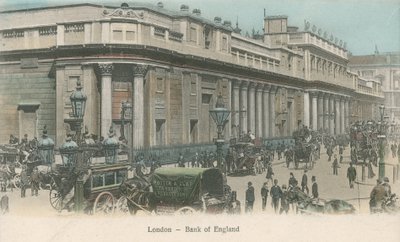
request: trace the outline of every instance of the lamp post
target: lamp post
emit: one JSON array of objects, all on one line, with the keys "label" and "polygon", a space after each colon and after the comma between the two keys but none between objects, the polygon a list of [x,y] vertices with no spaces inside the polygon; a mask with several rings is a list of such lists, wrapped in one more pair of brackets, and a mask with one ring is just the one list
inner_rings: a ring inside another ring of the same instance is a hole
[{"label": "lamp post", "polygon": [[[77,82],[76,90],[71,94],[70,99],[72,107],[71,119],[67,119],[66,122],[70,124],[71,129],[76,132],[75,138],[78,146],[80,146],[82,140],[81,136],[81,132],[87,97],[82,91],[82,87],[80,81]],[[83,173],[85,170],[85,166],[83,162],[82,150],[78,149],[75,149],[76,155],[75,168],[78,175],[75,186],[75,208],[76,212],[81,212],[83,209]]]},{"label": "lamp post", "polygon": [[[217,138],[216,142],[217,150],[217,160],[218,168],[221,169],[222,160],[223,160],[222,154],[222,150],[224,142],[225,142],[223,138],[223,132],[225,124],[230,114],[230,110],[228,110],[225,106],[222,95],[220,93],[217,98],[217,102],[216,103],[215,108],[209,111],[210,115],[216,124],[217,126]],[[224,169],[223,171],[226,176],[225,165],[225,163],[224,165]]]},{"label": "lamp post", "polygon": [[39,154],[43,163],[47,165],[51,165],[53,163],[54,157],[54,142],[47,134],[47,129],[45,124],[43,131],[42,138],[38,143],[38,148]]},{"label": "lamp post", "polygon": [[[132,104],[127,101],[122,101],[121,106],[121,128],[120,133],[121,131],[121,137],[124,142],[125,138],[125,117],[128,116],[126,120],[130,120],[132,112]],[[131,141],[129,146],[128,159],[129,162],[132,162],[132,156],[133,158],[132,149],[132,141]]]},{"label": "lamp post", "polygon": [[379,153],[380,157],[379,166],[379,178],[382,179],[385,177],[385,164],[384,160],[385,152],[384,142],[386,138],[384,123],[385,106],[384,105],[380,105],[379,107],[380,117],[380,133],[378,136],[380,143],[380,149]]}]

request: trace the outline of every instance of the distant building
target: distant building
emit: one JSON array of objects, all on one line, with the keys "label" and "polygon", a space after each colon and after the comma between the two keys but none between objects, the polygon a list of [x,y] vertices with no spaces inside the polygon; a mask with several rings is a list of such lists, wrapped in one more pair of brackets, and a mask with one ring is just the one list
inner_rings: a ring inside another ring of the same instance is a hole
[{"label": "distant building", "polygon": [[[400,53],[398,52],[384,53],[380,54],[376,51],[373,55],[352,56],[348,59],[350,60],[349,65],[350,70],[356,73],[365,80],[368,85],[372,85],[376,83],[382,87],[385,98],[385,112],[390,118],[390,122],[400,124]],[[377,113],[375,117],[379,117],[379,113]]]},{"label": "distant building", "polygon": [[[121,123],[121,103],[126,100],[133,104],[133,114],[124,133],[129,142],[136,147],[172,144],[210,142],[216,135],[216,128],[209,116],[209,110],[215,106],[216,97],[221,93],[232,113],[225,130],[225,139],[250,131],[258,137],[290,136],[294,130],[303,125],[316,129],[324,129],[333,134],[343,133],[352,120],[372,118],[376,107],[384,101],[379,82],[371,85],[347,70],[348,60],[345,44],[307,25],[304,31],[299,31],[297,27],[288,26],[287,16],[269,16],[264,19],[264,33],[253,33],[253,38],[241,36],[238,24],[234,29],[230,21],[224,21],[218,16],[212,21],[202,17],[199,8],[190,13],[188,5],[182,5],[179,11],[166,10],[162,5],[135,4],[123,4],[119,7],[90,4],[80,4],[4,11],[0,12],[0,136],[0,142],[6,142],[11,133],[21,136],[27,132],[32,138],[45,124],[58,146],[64,141],[71,106],[69,97],[79,79],[82,83],[84,91],[88,97],[84,122],[90,133],[105,137],[112,123],[118,134]],[[361,105],[365,110],[359,112],[356,108]]]}]

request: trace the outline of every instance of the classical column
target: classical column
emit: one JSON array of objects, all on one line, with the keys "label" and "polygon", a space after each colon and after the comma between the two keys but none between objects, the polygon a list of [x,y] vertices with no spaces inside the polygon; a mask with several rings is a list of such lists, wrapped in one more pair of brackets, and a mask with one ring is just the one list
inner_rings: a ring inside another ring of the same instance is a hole
[{"label": "classical column", "polygon": [[248,89],[248,114],[247,118],[248,126],[248,130],[252,130],[251,131],[253,134],[255,131],[255,113],[256,109],[255,104],[255,83],[250,83]]},{"label": "classical column", "polygon": [[143,147],[144,143],[144,129],[145,131],[144,122],[144,77],[147,71],[147,65],[134,65],[133,68],[133,73],[134,77],[133,84],[133,115],[132,119],[133,127],[132,138],[134,147]]},{"label": "classical column", "polygon": [[232,107],[233,111],[231,115],[233,132],[233,136],[237,138],[238,138],[240,133],[239,126],[239,118],[240,104],[239,100],[240,90],[240,82],[236,80],[232,80]]},{"label": "classical column", "polygon": [[304,94],[304,106],[303,104],[304,110],[303,125],[309,127],[310,127],[310,105],[309,92],[305,91]]},{"label": "classical column", "polygon": [[312,125],[311,125],[313,130],[317,130],[318,124],[318,117],[317,102],[317,98],[318,94],[316,92],[312,92],[311,94],[312,100]]},{"label": "classical column", "polygon": [[101,136],[106,137],[111,125],[112,125],[112,78],[113,64],[111,63],[99,63],[98,66],[100,71],[101,77]]},{"label": "classical column", "polygon": [[341,97],[337,96],[335,98],[335,135],[340,134],[341,124],[340,106],[340,98]]},{"label": "classical column", "polygon": [[248,114],[247,105],[247,96],[248,82],[244,81],[242,81],[240,89],[240,99],[239,103],[240,107],[240,114],[239,112],[240,120],[240,130],[242,134],[246,134],[247,132],[247,118],[246,118]]},{"label": "classical column", "polygon": [[318,97],[317,114],[318,112],[318,130],[323,129],[323,122],[324,124],[323,116],[324,118],[323,111],[323,93],[321,92],[319,92]]},{"label": "classical column", "polygon": [[264,84],[263,97],[263,120],[262,124],[263,130],[263,135],[261,135],[265,138],[267,138],[270,136],[269,131],[269,115],[270,117],[269,108],[269,97],[270,93],[269,93],[271,85],[267,84],[265,86]]},{"label": "classical column", "polygon": [[255,116],[256,120],[255,125],[256,123],[255,130],[255,136],[258,137],[262,137],[263,133],[262,132],[262,121],[263,115],[262,111],[263,89],[263,85],[259,85],[261,84],[257,85],[256,94],[256,111]]},{"label": "classical column", "polygon": [[323,129],[329,132],[329,121],[330,117],[329,108],[329,94],[326,94],[325,92],[324,99],[324,103],[323,114],[323,118],[324,122]]},{"label": "classical column", "polygon": [[269,118],[269,137],[274,137],[275,135],[275,96],[277,89],[277,87],[275,86],[271,86],[270,90],[269,99],[269,109],[270,113]]},{"label": "classical column", "polygon": [[333,135],[334,135],[335,125],[334,119],[335,115],[334,104],[334,95],[331,94],[329,97],[329,120],[330,134]]},{"label": "classical column", "polygon": [[349,99],[347,96],[345,99],[345,127],[348,128],[349,128],[350,122],[350,114],[349,103]]},{"label": "classical column", "polygon": [[341,132],[342,134],[345,133],[345,128],[346,130],[345,123],[345,115],[346,117],[345,110],[345,103],[344,103],[345,101],[343,96],[340,101],[340,107],[341,111],[340,109],[341,117]]}]

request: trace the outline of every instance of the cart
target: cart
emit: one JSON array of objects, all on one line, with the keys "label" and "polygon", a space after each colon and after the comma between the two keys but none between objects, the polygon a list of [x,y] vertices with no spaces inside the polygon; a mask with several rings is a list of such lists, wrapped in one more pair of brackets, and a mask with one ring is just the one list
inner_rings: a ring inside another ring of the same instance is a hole
[{"label": "cart", "polygon": [[224,178],[220,170],[215,168],[158,168],[151,176],[146,179],[145,177],[135,177],[124,182],[121,186],[121,190],[126,199],[129,210],[133,215],[140,210],[150,214],[190,214],[198,212],[217,214],[224,213],[234,213],[234,204],[238,203],[234,194],[224,182]]},{"label": "cart", "polygon": [[59,166],[51,173],[54,181],[54,183],[50,189],[49,198],[51,206],[58,211],[67,210],[71,211],[75,208],[74,189],[76,183],[78,179],[82,179],[84,188],[84,212],[90,214],[112,214],[117,210],[122,210],[126,209],[120,206],[125,203],[120,201],[120,190],[119,188],[122,182],[127,178],[130,167],[130,163],[126,162],[120,162],[118,163],[89,165],[87,172],[77,172],[74,167],[63,166]]}]

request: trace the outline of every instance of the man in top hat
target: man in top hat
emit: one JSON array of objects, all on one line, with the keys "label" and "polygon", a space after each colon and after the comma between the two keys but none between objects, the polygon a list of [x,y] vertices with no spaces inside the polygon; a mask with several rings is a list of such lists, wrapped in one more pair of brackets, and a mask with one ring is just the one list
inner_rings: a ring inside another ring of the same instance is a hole
[{"label": "man in top hat", "polygon": [[30,178],[31,180],[31,196],[38,196],[38,194],[40,179],[39,172],[37,167],[36,166],[33,170],[33,171]]},{"label": "man in top hat", "polygon": [[253,211],[253,206],[255,198],[254,193],[254,187],[252,186],[252,182],[248,182],[248,187],[246,191],[246,203],[245,210],[246,214],[247,212],[249,213]]},{"label": "man in top hat", "polygon": [[282,191],[280,187],[278,185],[278,181],[276,178],[274,181],[274,185],[271,187],[270,194],[272,198],[272,204],[274,208],[275,213],[279,212],[278,211],[279,203],[279,201],[282,195]]},{"label": "man in top hat", "polygon": [[293,187],[297,187],[298,183],[297,179],[295,178],[292,172],[290,172],[290,177],[288,182],[289,186],[290,187],[295,188]]},{"label": "man in top hat", "polygon": [[313,175],[311,179],[312,183],[312,196],[314,199],[318,199],[319,197],[318,189],[318,185],[316,181],[316,177],[314,176]]},{"label": "man in top hat", "polygon": [[283,184],[282,187],[281,202],[280,213],[281,215],[284,211],[287,214],[289,210],[289,208],[288,193],[287,188],[285,184]]},{"label": "man in top hat", "polygon": [[267,201],[269,191],[268,186],[268,182],[264,182],[263,187],[261,189],[262,205],[262,210],[265,211],[265,209]]},{"label": "man in top hat", "polygon": [[302,191],[303,192],[307,191],[306,192],[308,196],[309,193],[308,182],[308,178],[306,172],[307,174],[307,170],[304,170],[304,174],[303,174],[301,183]]},{"label": "man in top hat", "polygon": [[350,163],[350,165],[347,171],[347,177],[349,181],[349,184],[350,188],[354,188],[354,182],[356,178],[357,174],[356,170],[352,163]]}]

